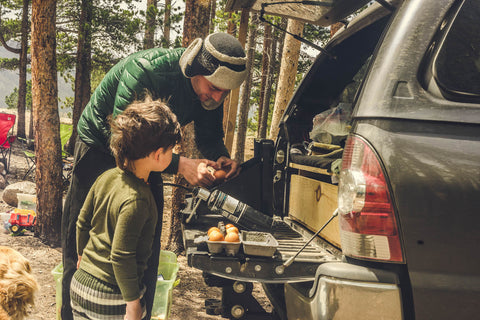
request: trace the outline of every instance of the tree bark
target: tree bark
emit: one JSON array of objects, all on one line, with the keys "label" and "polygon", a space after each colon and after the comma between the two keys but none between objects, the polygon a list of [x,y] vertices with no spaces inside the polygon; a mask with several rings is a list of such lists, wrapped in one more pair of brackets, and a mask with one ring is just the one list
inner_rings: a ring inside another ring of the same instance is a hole
[{"label": "tree bark", "polygon": [[215,26],[216,8],[216,0],[211,0],[210,20],[209,31],[209,33],[213,33],[215,30]]},{"label": "tree bark", "polygon": [[[278,87],[278,79],[280,72],[281,63],[283,56],[283,50],[285,42],[285,37],[286,33],[284,32],[280,32],[280,34],[278,38],[278,45],[279,43],[278,52],[278,57],[279,58],[274,61],[275,64],[274,69],[274,74],[275,82],[274,80],[275,86],[275,92],[277,91]],[[286,28],[288,23],[288,19],[286,18],[282,18],[281,23],[281,27],[285,29]]]},{"label": "tree bark", "polygon": [[255,56],[255,48],[256,44],[255,42],[257,34],[258,14],[254,14],[252,17],[252,22],[249,28],[247,50],[247,62],[246,67],[248,72],[246,79],[241,88],[241,98],[237,123],[237,128],[235,150],[235,154],[234,159],[241,164],[244,160],[244,155],[246,135],[247,129],[248,115],[250,107],[250,95],[252,83],[252,77],[253,63]]},{"label": "tree bark", "polygon": [[[235,127],[237,115],[237,111],[239,98],[239,93],[240,89],[238,88],[233,90],[232,89],[228,97],[228,107],[224,102],[224,105],[228,110],[226,122],[225,139],[224,138],[225,144],[229,152],[232,152],[233,140],[235,131]],[[238,39],[241,44],[245,49],[245,46],[248,28],[249,11],[243,8],[241,16],[240,27]]]},{"label": "tree bark", "polygon": [[[289,101],[291,98],[294,91],[295,80],[297,71],[300,48],[301,43],[292,36],[287,34],[285,37],[285,42],[283,51],[277,90],[274,109],[271,126],[270,135],[270,139],[275,139],[278,133],[280,121]],[[302,34],[304,23],[293,19],[289,19],[287,27],[288,32],[302,36]]]},{"label": "tree bark", "polygon": [[170,44],[170,38],[171,24],[170,20],[171,12],[171,0],[165,0],[165,7],[164,22],[164,26],[163,45],[164,48],[169,48]]},{"label": "tree bark", "polygon": [[56,246],[60,246],[62,199],[62,179],[61,156],[58,105],[57,94],[56,41],[55,23],[56,11],[56,0],[33,0],[32,5],[32,89],[33,111],[35,131],[36,151],[36,179],[37,201],[37,224],[35,230],[35,236],[40,238],[45,243]]},{"label": "tree bark", "polygon": [[72,112],[72,135],[67,143],[66,150],[69,153],[73,155],[74,148],[77,135],[77,125],[82,112],[89,101],[91,92],[91,67],[92,63],[91,59],[92,45],[91,47],[92,35],[92,27],[93,5],[92,0],[82,0],[81,7],[81,12],[79,24],[79,31],[77,47],[75,84],[74,97],[74,104]]},{"label": "tree bark", "polygon": [[[183,41],[182,45],[186,47],[195,39],[199,37],[204,38],[208,35],[209,27],[210,7],[211,3],[210,0],[187,0],[186,2],[183,32]],[[183,244],[181,228],[181,213],[182,205],[184,201],[185,191],[179,188],[174,188],[172,195],[172,209],[169,239],[166,249],[178,253],[183,251]],[[193,124],[191,123],[182,128],[182,132],[183,138],[181,143],[176,152],[183,156],[190,158],[198,158],[200,154],[196,147]],[[175,184],[188,185],[188,183],[181,175],[175,175]]]},{"label": "tree bark", "polygon": [[157,7],[157,0],[147,0],[146,17],[145,26],[144,49],[147,49],[154,48],[154,38],[156,26],[156,18],[158,10]]},{"label": "tree bark", "polygon": [[26,138],[25,126],[26,122],[25,119],[27,87],[27,56],[28,52],[29,20],[29,8],[30,0],[23,0],[22,16],[21,35],[21,49],[19,61],[19,88],[18,92],[17,115],[18,113],[17,122],[17,136],[22,138]]},{"label": "tree bark", "polygon": [[[229,123],[230,94],[225,98],[224,103],[223,125],[223,129],[225,136],[224,140],[227,148],[227,150],[231,151],[231,144],[229,145],[231,139],[232,143],[233,141],[233,132],[230,140],[230,132],[231,132],[230,127],[235,124]],[[233,13],[229,11],[228,15],[227,26],[227,33],[232,35],[236,34],[236,25],[234,22],[233,17]]]},{"label": "tree bark", "polygon": [[272,88],[273,81],[275,69],[277,42],[276,38],[273,38],[273,42],[272,40],[270,50],[271,57],[267,73],[266,88],[264,98],[264,107],[262,108],[262,112],[261,119],[259,127],[259,138],[266,138],[268,123],[268,117],[270,110],[270,104]]},{"label": "tree bark", "polygon": [[270,69],[271,57],[272,30],[272,26],[268,23],[264,21],[264,40],[263,44],[262,67],[262,71],[260,93],[259,100],[258,121],[257,136],[262,139],[261,132],[261,125],[263,122],[262,118],[264,113],[263,110],[268,107],[268,103],[265,99],[265,95],[267,88],[267,83],[268,73]]}]

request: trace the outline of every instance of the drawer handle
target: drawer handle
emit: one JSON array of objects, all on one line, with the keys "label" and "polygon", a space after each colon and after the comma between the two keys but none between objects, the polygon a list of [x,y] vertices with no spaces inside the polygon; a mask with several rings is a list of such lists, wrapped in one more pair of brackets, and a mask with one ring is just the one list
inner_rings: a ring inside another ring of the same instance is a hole
[{"label": "drawer handle", "polygon": [[321,196],[321,185],[318,185],[317,189],[315,191],[315,195],[317,203],[320,200]]}]

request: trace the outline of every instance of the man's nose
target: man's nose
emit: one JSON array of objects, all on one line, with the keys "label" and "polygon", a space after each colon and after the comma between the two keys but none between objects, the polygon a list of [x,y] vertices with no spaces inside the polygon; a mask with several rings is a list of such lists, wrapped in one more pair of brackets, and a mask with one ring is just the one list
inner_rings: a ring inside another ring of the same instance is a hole
[{"label": "man's nose", "polygon": [[211,96],[216,102],[220,102],[223,96],[223,92],[221,91],[216,91],[212,93]]}]

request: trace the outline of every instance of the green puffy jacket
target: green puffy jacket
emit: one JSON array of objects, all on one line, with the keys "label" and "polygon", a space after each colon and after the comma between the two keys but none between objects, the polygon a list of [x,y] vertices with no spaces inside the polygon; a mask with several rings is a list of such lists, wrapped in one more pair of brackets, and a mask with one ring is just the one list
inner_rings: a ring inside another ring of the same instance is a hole
[{"label": "green puffy jacket", "polygon": [[[198,148],[205,158],[216,161],[220,156],[230,156],[223,142],[223,106],[209,112],[202,107],[200,101],[194,91],[190,79],[183,75],[178,62],[185,48],[171,49],[154,48],[135,53],[127,57],[114,66],[106,75],[94,92],[79,120],[77,129],[80,139],[88,145],[109,152],[108,144],[110,133],[107,117],[111,115],[115,116],[123,112],[128,105],[137,98],[141,98],[146,88],[155,99],[161,98],[167,101],[170,108],[176,115],[179,122],[182,126],[194,120],[196,141]],[[175,172],[178,168],[178,158],[175,154],[168,172]]]}]

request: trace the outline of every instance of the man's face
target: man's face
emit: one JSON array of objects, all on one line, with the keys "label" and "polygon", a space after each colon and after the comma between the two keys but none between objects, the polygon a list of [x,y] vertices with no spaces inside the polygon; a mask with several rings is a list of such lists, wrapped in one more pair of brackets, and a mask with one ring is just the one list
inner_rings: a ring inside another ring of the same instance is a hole
[{"label": "man's face", "polygon": [[215,86],[203,76],[198,75],[191,78],[192,85],[195,92],[199,98],[203,107],[207,110],[213,110],[219,107],[223,102],[226,97],[230,91],[225,89],[219,88]]}]

